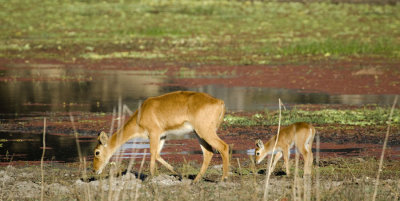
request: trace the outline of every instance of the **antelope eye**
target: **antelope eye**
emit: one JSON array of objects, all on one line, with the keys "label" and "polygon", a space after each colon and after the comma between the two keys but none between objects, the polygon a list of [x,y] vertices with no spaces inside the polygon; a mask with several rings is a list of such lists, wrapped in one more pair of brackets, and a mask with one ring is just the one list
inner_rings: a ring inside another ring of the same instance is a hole
[{"label": "antelope eye", "polygon": [[100,153],[100,151],[96,151],[95,154],[97,157]]},{"label": "antelope eye", "polygon": [[261,154],[258,152],[255,154],[258,156]]}]

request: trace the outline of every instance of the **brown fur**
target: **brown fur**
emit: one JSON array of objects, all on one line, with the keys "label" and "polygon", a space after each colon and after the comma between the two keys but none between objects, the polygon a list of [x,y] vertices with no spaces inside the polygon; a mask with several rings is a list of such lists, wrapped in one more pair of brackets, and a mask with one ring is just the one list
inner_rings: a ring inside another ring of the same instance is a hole
[{"label": "brown fur", "polygon": [[[95,156],[93,164],[94,170],[100,172],[108,162],[109,159],[116,150],[119,147],[127,141],[135,137],[147,137],[150,141],[150,152],[151,156],[150,167],[150,174],[154,175],[156,159],[174,173],[173,167],[161,158],[160,153],[165,139],[161,139],[162,135],[167,135],[170,130],[189,130],[193,128],[197,135],[203,152],[203,163],[199,173],[196,177],[194,181],[198,181],[206,171],[213,155],[212,147],[217,150],[221,154],[223,161],[223,179],[228,178],[229,158],[229,150],[228,145],[217,136],[216,132],[222,121],[225,111],[225,106],[223,101],[212,97],[204,93],[181,91],[169,93],[156,97],[148,98],[141,106],[131,117],[123,127],[122,129],[113,134],[107,143],[99,143],[95,150]],[[99,137],[103,142],[105,133],[101,133]]]},{"label": "brown fur", "polygon": [[[289,161],[291,144],[292,145],[296,146],[297,150],[301,153],[305,161],[304,168],[305,174],[310,174],[311,172],[312,160],[313,162],[312,145],[315,134],[315,129],[312,125],[307,123],[299,122],[288,126],[280,130],[279,134],[279,138],[275,148],[278,152],[275,156],[274,162],[272,166],[271,172],[273,171],[278,160],[283,156],[286,167],[286,172],[288,176],[290,174],[289,167]],[[261,140],[256,140],[256,148],[255,152],[256,158],[256,162],[259,163],[269,154],[273,154],[271,153],[276,141],[277,135],[275,135],[267,142],[263,145]],[[304,145],[308,142],[308,146]]]}]

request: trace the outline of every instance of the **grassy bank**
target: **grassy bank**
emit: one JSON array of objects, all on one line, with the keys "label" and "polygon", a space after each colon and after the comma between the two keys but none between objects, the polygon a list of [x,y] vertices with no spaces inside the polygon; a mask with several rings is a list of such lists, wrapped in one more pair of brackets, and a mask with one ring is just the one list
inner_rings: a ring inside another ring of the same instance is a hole
[{"label": "grassy bank", "polygon": [[[385,127],[390,113],[390,109],[381,107],[371,107],[373,108],[345,109],[324,109],[312,111],[301,109],[282,110],[282,125],[288,125],[295,122],[311,122],[315,124],[336,124],[354,126],[369,126],[373,125],[378,126]],[[257,113],[253,115],[229,114],[225,116],[225,125],[230,126],[244,126],[267,125],[277,125],[280,117],[277,115],[277,111],[266,111],[263,113]],[[392,126],[398,127],[400,123],[400,109],[395,109],[393,115]]]},{"label": "grassy bank", "polygon": [[20,1],[4,1],[0,6],[0,57],[11,58],[51,58],[70,61],[83,58],[87,59],[124,58],[179,63],[240,65],[247,64],[265,64],[282,61],[291,62],[326,59],[350,59],[360,57],[370,57],[396,60],[400,58],[400,29],[400,5],[339,4],[323,3],[294,3],[231,1],[194,1],[190,0],[172,1],[73,1],[67,0],[55,1],[24,0]]}]

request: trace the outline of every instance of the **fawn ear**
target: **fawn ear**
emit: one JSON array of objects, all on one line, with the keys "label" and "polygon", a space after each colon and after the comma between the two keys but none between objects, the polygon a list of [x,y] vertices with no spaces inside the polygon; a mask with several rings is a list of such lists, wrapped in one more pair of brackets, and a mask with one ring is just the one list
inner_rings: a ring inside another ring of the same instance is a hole
[{"label": "fawn ear", "polygon": [[264,146],[263,142],[259,139],[257,140],[256,141],[256,146],[261,149],[265,148],[264,147]]},{"label": "fawn ear", "polygon": [[106,133],[103,131],[99,134],[98,139],[99,143],[103,145],[106,145],[108,141],[108,137]]}]

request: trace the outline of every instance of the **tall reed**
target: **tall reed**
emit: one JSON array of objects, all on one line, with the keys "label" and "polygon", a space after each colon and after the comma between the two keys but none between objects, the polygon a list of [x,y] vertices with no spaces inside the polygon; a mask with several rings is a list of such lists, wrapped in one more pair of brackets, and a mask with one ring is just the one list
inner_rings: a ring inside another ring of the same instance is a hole
[{"label": "tall reed", "polygon": [[45,200],[44,199],[44,168],[43,166],[46,147],[45,139],[46,133],[46,117],[44,118],[43,131],[43,149],[41,159],[41,166],[40,164],[41,170],[41,201]]},{"label": "tall reed", "polygon": [[292,190],[293,192],[293,200],[296,201],[301,201],[301,193],[300,178],[298,175],[299,165],[299,155],[297,151],[295,153],[295,170],[293,184]]},{"label": "tall reed", "polygon": [[388,139],[391,126],[391,122],[394,109],[397,103],[398,97],[398,95],[396,95],[394,99],[393,105],[392,105],[390,113],[387,124],[389,124],[388,125],[385,137],[382,151],[380,159],[379,166],[376,179],[374,191],[372,199],[372,201],[375,201],[376,199],[378,188],[379,181],[380,177],[380,174],[382,170],[383,162],[386,148]]},{"label": "tall reed", "polygon": [[[269,182],[271,173],[271,169],[274,157],[271,156],[270,159],[268,166],[268,170],[266,176],[267,177],[266,180],[264,190],[263,200],[268,200],[269,186]],[[281,101],[281,99],[279,99],[279,117],[278,128],[276,140],[274,146],[272,150],[272,154],[274,154],[279,137],[281,121],[281,106],[283,105]]]},{"label": "tall reed", "polygon": [[320,136],[318,132],[317,131],[316,138],[316,170],[316,174],[315,189],[315,193],[316,201],[320,201],[321,200],[320,195],[320,167],[319,169],[320,163]]}]

